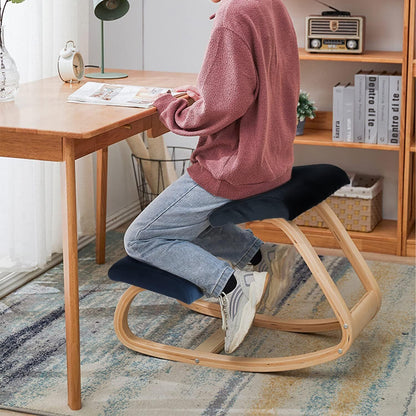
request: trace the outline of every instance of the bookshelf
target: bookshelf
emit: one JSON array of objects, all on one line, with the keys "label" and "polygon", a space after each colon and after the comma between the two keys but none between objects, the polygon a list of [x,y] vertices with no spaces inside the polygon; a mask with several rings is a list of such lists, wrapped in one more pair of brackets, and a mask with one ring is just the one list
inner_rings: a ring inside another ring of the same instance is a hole
[{"label": "bookshelf", "polygon": [[407,89],[408,93],[406,111],[406,124],[404,160],[404,171],[403,216],[404,218],[402,230],[402,242],[404,254],[408,256],[415,256],[416,252],[415,231],[415,167],[416,163],[415,126],[415,90],[416,68],[416,55],[415,34],[416,26],[415,22],[416,18],[416,0],[409,0],[409,32],[408,55],[408,66]]},{"label": "bookshelf", "polygon": [[[326,62],[392,64],[400,65],[402,76],[402,107],[400,133],[400,146],[338,142],[332,142],[332,112],[326,111],[318,112],[315,120],[307,120],[304,135],[295,137],[295,146],[315,146],[372,150],[391,152],[398,158],[398,169],[397,176],[398,190],[397,195],[391,196],[397,199],[397,220],[391,220],[383,219],[372,232],[367,233],[354,231],[349,233],[360,251],[415,256],[415,242],[414,193],[415,157],[416,153],[414,127],[414,112],[416,65],[416,59],[414,42],[415,18],[415,0],[403,0],[402,51],[390,51],[368,50],[361,54],[344,54],[312,53],[306,52],[303,48],[299,48],[299,56],[301,61],[309,61]],[[305,233],[314,246],[337,248],[337,242],[330,232],[324,228],[300,227]],[[261,222],[254,222],[246,224],[260,238],[266,241],[288,243],[287,237],[281,231]]]}]

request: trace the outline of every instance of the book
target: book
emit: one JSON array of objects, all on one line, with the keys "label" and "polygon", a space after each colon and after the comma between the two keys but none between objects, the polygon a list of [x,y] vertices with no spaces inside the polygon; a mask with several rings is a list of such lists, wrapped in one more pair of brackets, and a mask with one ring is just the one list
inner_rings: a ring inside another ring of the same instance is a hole
[{"label": "book", "polygon": [[366,75],[373,71],[364,71],[360,70],[354,77],[354,88],[355,86],[354,95],[354,142],[364,143],[365,119],[365,93]]},{"label": "book", "polygon": [[343,104],[343,100],[344,86],[338,83],[333,88],[333,111],[332,134],[332,141],[343,141],[341,133],[341,128],[343,116],[342,112]]},{"label": "book", "polygon": [[333,88],[333,135],[332,137],[333,141],[343,141],[352,142],[354,139],[354,86],[349,84],[345,85],[338,83]]},{"label": "book", "polygon": [[367,75],[366,74],[365,97],[365,126],[364,137],[365,143],[376,144],[377,142],[377,121],[378,103],[378,99],[379,75],[372,73]]},{"label": "book", "polygon": [[401,111],[401,85],[402,79],[401,75],[394,74],[390,76],[389,93],[389,111],[388,134],[388,144],[399,145],[400,141],[400,133]]},{"label": "book", "polygon": [[343,96],[342,117],[343,115],[341,126],[341,137],[343,141],[350,142],[354,142],[354,99],[355,87],[349,84],[344,87]]},{"label": "book", "polygon": [[87,82],[78,89],[67,98],[67,102],[74,103],[80,103],[117,106],[144,108],[149,108],[160,94],[169,93],[176,97],[186,94],[183,92],[176,92],[168,88],[145,86],[137,86],[120,84],[114,84],[95,82]]},{"label": "book", "polygon": [[377,131],[377,144],[388,144],[388,133],[389,111],[389,86],[390,76],[384,72],[379,75],[379,89],[378,108]]}]

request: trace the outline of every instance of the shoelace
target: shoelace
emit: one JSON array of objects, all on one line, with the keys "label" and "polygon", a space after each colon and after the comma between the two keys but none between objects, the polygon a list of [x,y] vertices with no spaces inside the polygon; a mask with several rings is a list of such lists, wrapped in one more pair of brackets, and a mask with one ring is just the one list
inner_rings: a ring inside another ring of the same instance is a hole
[{"label": "shoelace", "polygon": [[222,329],[226,331],[227,329],[227,324],[229,316],[228,313],[228,307],[229,303],[227,295],[223,292],[222,292],[218,299],[219,301],[221,314],[222,320]]}]

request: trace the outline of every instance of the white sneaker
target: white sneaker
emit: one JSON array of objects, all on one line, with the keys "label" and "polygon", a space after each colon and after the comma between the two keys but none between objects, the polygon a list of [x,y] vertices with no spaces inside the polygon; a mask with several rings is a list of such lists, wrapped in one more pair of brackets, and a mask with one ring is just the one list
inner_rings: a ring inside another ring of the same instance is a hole
[{"label": "white sneaker", "polygon": [[272,310],[282,299],[286,294],[290,286],[292,276],[291,271],[295,263],[295,259],[297,252],[296,248],[291,245],[277,245],[268,243],[264,243],[260,249],[262,259],[259,264],[253,266],[253,270],[257,272],[263,272],[265,271],[269,273],[269,284],[261,306],[265,306],[267,310]]},{"label": "white sneaker", "polygon": [[255,316],[257,306],[261,300],[266,280],[267,272],[258,272],[235,270],[234,275],[238,285],[228,294],[222,293],[218,299],[220,304],[223,326],[225,333],[225,344],[224,349],[226,353],[232,353],[242,342],[247,334],[251,326]]}]

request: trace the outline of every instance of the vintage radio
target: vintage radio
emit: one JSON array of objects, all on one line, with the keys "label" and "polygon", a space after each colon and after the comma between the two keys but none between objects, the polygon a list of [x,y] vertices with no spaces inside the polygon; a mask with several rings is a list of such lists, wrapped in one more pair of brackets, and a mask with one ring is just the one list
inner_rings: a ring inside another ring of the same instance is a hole
[{"label": "vintage radio", "polygon": [[306,17],[305,44],[305,50],[309,52],[332,53],[362,53],[364,49],[364,30],[365,18],[361,16],[351,16],[349,12],[338,10],[324,3],[320,2],[331,8],[334,11],[325,11],[320,15],[315,15]]}]

